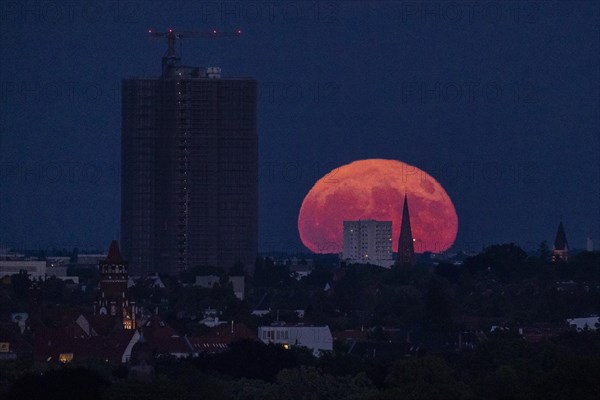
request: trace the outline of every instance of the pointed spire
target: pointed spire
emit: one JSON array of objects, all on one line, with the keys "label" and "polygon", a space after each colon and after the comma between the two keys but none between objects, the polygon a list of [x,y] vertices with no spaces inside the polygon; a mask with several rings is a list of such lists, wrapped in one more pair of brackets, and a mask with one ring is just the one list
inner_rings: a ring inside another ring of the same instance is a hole
[{"label": "pointed spire", "polygon": [[396,264],[399,265],[415,265],[414,241],[412,234],[408,204],[407,195],[405,194],[402,217],[398,247],[398,252]]},{"label": "pointed spire", "polygon": [[569,257],[569,248],[564,228],[562,221],[559,224],[556,235],[553,248],[552,260],[555,262],[564,262],[568,261]]},{"label": "pointed spire", "polygon": [[568,250],[568,244],[564,228],[562,221],[561,220],[558,227],[557,232],[554,243],[554,250]]},{"label": "pointed spire", "polygon": [[121,255],[118,243],[115,239],[111,243],[108,253],[107,260],[108,261],[112,264],[123,264],[124,261]]}]

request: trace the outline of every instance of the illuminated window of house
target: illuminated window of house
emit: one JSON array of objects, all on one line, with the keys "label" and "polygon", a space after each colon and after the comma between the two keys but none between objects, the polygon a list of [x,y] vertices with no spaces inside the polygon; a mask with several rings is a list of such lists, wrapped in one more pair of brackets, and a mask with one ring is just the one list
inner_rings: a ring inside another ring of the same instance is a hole
[{"label": "illuminated window of house", "polygon": [[73,353],[61,353],[59,356],[59,361],[62,363],[67,363],[72,361],[73,357]]},{"label": "illuminated window of house", "polygon": [[134,328],[133,326],[133,322],[131,318],[130,318],[127,317],[123,319],[123,326],[125,330],[130,330]]}]

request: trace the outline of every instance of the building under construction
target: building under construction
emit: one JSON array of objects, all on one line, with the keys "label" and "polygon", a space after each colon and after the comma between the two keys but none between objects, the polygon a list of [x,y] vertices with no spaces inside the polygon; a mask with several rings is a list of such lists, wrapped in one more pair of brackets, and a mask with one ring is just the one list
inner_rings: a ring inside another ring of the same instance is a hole
[{"label": "building under construction", "polygon": [[252,78],[223,78],[219,67],[191,67],[183,65],[176,51],[176,40],[189,37],[238,36],[240,31],[228,34],[169,31],[150,35],[167,38],[168,48],[162,60],[162,73],[160,77],[125,79],[122,84],[122,189],[121,238],[124,257],[129,260],[130,273],[137,275],[159,272],[173,274],[197,266],[218,266],[227,270],[239,262],[243,263],[247,271],[252,272],[257,252],[258,144],[256,125],[257,83]]}]

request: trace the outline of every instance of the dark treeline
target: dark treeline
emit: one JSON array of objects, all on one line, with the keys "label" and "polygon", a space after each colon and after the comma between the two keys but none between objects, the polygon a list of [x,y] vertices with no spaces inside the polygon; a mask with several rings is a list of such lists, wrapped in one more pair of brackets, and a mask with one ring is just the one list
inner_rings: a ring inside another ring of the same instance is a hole
[{"label": "dark treeline", "polygon": [[361,359],[338,352],[316,359],[301,349],[289,350],[252,342],[240,342],[225,353],[188,360],[161,359],[156,362],[156,378],[149,383],[125,379],[126,367],[111,369],[101,363],[73,364],[52,369],[33,369],[24,361],[3,362],[0,372],[0,381],[4,397],[16,400],[46,398],[81,399],[243,399],[479,399],[596,399],[600,391],[600,334],[596,332],[570,332],[546,342],[531,344],[510,333],[496,333],[483,345],[472,351],[441,355],[421,354],[414,357],[382,362],[371,359]]},{"label": "dark treeline", "polygon": [[314,323],[326,323],[335,330],[375,326],[419,326],[426,330],[440,332],[463,329],[462,322],[465,316],[493,319],[515,326],[540,322],[559,324],[570,318],[597,314],[600,310],[600,253],[584,252],[574,256],[568,263],[552,263],[547,253],[529,256],[515,244],[493,245],[476,256],[467,258],[462,265],[442,262],[435,265],[429,263],[411,267],[387,269],[366,265],[349,265],[338,268],[317,265],[312,274],[301,280],[294,279],[282,268],[266,260],[258,264],[247,298],[251,304],[260,303],[260,299],[267,298],[271,307],[284,310],[305,309],[305,318]]}]

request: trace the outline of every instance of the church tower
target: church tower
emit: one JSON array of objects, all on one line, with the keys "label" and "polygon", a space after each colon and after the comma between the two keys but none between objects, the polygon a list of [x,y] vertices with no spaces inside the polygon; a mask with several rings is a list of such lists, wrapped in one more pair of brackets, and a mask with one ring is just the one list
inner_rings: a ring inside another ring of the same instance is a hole
[{"label": "church tower", "polygon": [[94,302],[94,314],[114,317],[122,320],[123,329],[136,329],[136,310],[135,302],[128,299],[127,294],[128,272],[128,263],[122,258],[117,241],[113,240],[110,246],[107,259],[99,262],[100,282],[100,297],[98,301]]},{"label": "church tower", "polygon": [[396,264],[397,266],[406,265],[414,266],[416,262],[414,248],[414,242],[412,234],[410,220],[407,197],[405,193],[402,218],[399,238],[397,259]]},{"label": "church tower", "polygon": [[554,243],[552,255],[552,262],[564,262],[568,261],[569,255],[569,248],[564,228],[562,221],[559,224],[556,236]]}]

